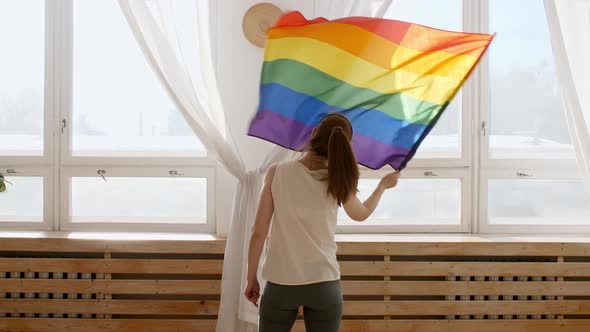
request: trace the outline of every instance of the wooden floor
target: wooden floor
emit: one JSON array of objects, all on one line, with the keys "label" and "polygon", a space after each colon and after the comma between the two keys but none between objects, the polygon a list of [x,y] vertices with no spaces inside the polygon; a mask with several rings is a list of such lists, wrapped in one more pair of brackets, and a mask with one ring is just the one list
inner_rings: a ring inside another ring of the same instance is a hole
[{"label": "wooden floor", "polygon": [[[341,331],[447,331],[451,332],[524,331],[544,332],[563,331],[590,331],[590,243],[579,242],[457,241],[433,242],[377,242],[345,241],[339,243],[339,254],[345,298],[344,316]],[[218,310],[224,246],[224,240],[140,240],[136,241],[48,238],[1,238],[0,243],[0,331],[168,331],[214,331]],[[306,331],[300,319],[293,331]]]}]

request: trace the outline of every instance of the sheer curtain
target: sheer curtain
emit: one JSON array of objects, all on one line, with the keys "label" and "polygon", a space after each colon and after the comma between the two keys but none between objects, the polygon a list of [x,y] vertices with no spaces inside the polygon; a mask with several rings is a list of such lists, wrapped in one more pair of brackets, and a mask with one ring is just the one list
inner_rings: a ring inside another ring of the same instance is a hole
[{"label": "sheer curtain", "polygon": [[[248,241],[251,233],[264,174],[271,164],[290,157],[293,153],[279,147],[274,148],[266,157],[258,169],[247,171],[228,128],[218,89],[212,58],[209,1],[133,0],[119,0],[119,4],[138,43],[151,66],[186,121],[208,150],[239,180],[235,191],[232,215],[225,253],[221,301],[216,331],[230,332],[255,331],[258,317],[257,309],[242,297],[245,282]],[[331,18],[346,16],[368,16],[383,15],[392,1],[377,0],[371,1],[316,1],[315,15]],[[346,2],[346,7],[339,6]]]},{"label": "sheer curtain", "polygon": [[207,149],[237,178],[243,178],[246,173],[244,164],[239,155],[230,133],[226,129],[226,122],[219,94],[211,56],[211,44],[209,32],[208,2],[202,1],[130,0],[120,0],[119,4],[138,43],[151,66],[186,121]]},{"label": "sheer curtain", "polygon": [[237,319],[242,277],[244,266],[244,254],[247,237],[253,221],[264,173],[271,164],[290,154],[287,150],[277,147],[266,158],[259,169],[247,171],[228,128],[218,89],[212,58],[209,1],[132,0],[119,0],[119,4],[136,39],[151,66],[186,121],[210,153],[239,180],[235,191],[231,223],[226,246],[218,331],[255,331],[257,326]]},{"label": "sheer curtain", "polygon": [[563,97],[569,131],[576,153],[577,162],[588,191],[590,194],[590,66],[588,62],[590,58],[590,0],[545,0],[544,4],[550,32],[551,43]]}]

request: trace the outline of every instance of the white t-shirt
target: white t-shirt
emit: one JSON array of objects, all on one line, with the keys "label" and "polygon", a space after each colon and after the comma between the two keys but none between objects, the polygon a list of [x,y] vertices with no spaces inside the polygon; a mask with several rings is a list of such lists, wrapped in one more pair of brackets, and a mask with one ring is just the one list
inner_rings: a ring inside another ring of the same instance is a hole
[{"label": "white t-shirt", "polygon": [[340,279],[340,271],[336,256],[337,247],[335,240],[335,231],[337,220],[338,206],[336,201],[327,191],[327,181],[322,181],[327,175],[327,170],[312,171],[298,161],[291,161],[277,165],[271,187],[274,205],[274,211],[267,250],[267,254],[262,273],[263,278],[276,284],[289,285],[300,285]]}]

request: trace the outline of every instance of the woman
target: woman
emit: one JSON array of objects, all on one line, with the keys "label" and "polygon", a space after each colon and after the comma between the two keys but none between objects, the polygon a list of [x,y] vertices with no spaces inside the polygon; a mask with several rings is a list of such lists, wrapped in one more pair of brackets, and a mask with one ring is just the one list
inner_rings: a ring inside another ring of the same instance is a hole
[{"label": "woman", "polygon": [[338,207],[342,205],[350,218],[357,221],[365,221],[375,209],[384,191],[397,185],[398,172],[385,175],[370,197],[363,203],[356,196],[359,173],[358,166],[350,142],[353,133],[351,123],[341,114],[333,113],[323,118],[314,130],[307,151],[301,159],[272,166],[267,173],[261,195],[252,236],[250,241],[248,265],[248,284],[244,295],[257,306],[260,290],[257,275],[260,256],[273,219],[272,227],[262,276],[267,282],[260,305],[259,332],[275,332],[290,331],[296,318],[299,306],[303,306],[305,325],[308,332],[337,332],[341,323],[343,301],[340,285],[340,273],[336,255],[335,231]]}]

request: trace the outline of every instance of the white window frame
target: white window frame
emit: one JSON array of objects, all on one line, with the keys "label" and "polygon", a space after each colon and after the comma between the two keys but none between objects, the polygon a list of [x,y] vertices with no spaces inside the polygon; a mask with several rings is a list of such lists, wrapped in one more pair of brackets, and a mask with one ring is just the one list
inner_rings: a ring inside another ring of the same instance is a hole
[{"label": "white window frame", "polygon": [[[42,167],[14,167],[8,166],[8,167],[0,169],[0,172],[8,179],[18,177],[42,177],[43,181],[43,219],[41,222],[21,221],[16,220],[12,221],[0,221],[0,228],[4,230],[51,230],[54,226],[52,218],[47,217],[53,215],[54,209],[53,205],[47,198],[52,196],[54,188],[52,181],[52,171],[50,168]],[[11,190],[10,184],[7,184],[7,191]]]},{"label": "white window frame", "polygon": [[[56,87],[50,83],[54,82],[53,54],[55,39],[55,26],[57,19],[57,3],[53,1],[45,1],[44,44],[44,64],[43,141],[43,154],[39,156],[18,156],[0,155],[0,171],[8,180],[12,177],[19,177],[38,176],[43,177],[43,222],[24,222],[14,221],[0,222],[0,228],[4,230],[50,230],[55,229],[55,217],[57,212],[53,203],[56,190],[55,181],[58,171],[53,167],[55,155],[57,150],[54,140],[56,133],[54,125],[56,117],[54,104]],[[11,190],[9,184],[7,190]]]},{"label": "white window frame", "polygon": [[[422,171],[427,170],[443,175],[447,172],[461,174],[462,188],[462,222],[461,229],[450,229],[442,225],[416,226],[397,225],[387,226],[373,226],[361,224],[352,226],[339,225],[337,229],[341,233],[404,232],[425,232],[434,233],[441,232],[494,233],[533,233],[546,232],[567,234],[571,233],[590,232],[590,226],[532,225],[489,225],[487,213],[487,180],[494,178],[520,178],[517,173],[529,174],[531,179],[543,178],[564,179],[575,179],[578,173],[573,159],[493,159],[489,158],[489,132],[491,127],[489,103],[489,60],[487,51],[462,88],[461,119],[461,140],[462,150],[461,158],[414,158],[403,172],[402,178],[424,178]],[[489,0],[462,0],[462,25],[464,31],[489,32]],[[382,176],[388,171],[387,167],[378,171],[369,171],[363,167],[361,178],[374,178]]]},{"label": "white window frame", "polygon": [[[217,182],[217,174],[226,175],[210,152],[204,157],[72,157],[72,134],[73,34],[73,0],[45,0],[45,67],[44,100],[44,147],[43,156],[0,156],[0,171],[6,176],[31,176],[42,175],[44,179],[44,219],[43,223],[21,222],[0,222],[0,229],[74,231],[78,230],[93,231],[114,231],[129,230],[179,232],[227,232],[227,226],[217,222],[217,216],[229,221],[228,207],[231,203],[231,195],[227,195],[231,181],[221,181],[221,187]],[[153,223],[72,223],[69,213],[71,176],[96,174],[97,169],[106,170],[109,176],[180,177],[169,173],[172,169],[186,177],[205,177],[207,181],[207,223],[190,225],[178,223],[157,224]],[[6,174],[6,169],[16,170],[15,174]],[[215,214],[219,208],[224,206],[224,212]]]},{"label": "white window frame", "polygon": [[[472,89],[477,83],[475,78],[477,69],[477,66],[474,71],[464,84],[461,90],[461,106],[460,104],[461,116],[460,134],[461,142],[461,156],[458,158],[414,158],[407,164],[407,169],[418,168],[468,168],[472,166],[472,152],[475,146],[473,141],[472,126],[474,119],[471,109],[474,104],[476,90]],[[473,24],[477,21],[473,18],[474,7],[477,7],[476,1],[468,0],[462,0],[462,27],[464,31],[477,31]]]},{"label": "white window frame", "polygon": [[[60,188],[60,207],[62,224],[61,229],[65,231],[80,230],[102,230],[107,229],[115,231],[148,231],[169,232],[171,227],[180,232],[205,232],[210,233],[215,232],[215,209],[215,186],[210,184],[215,183],[215,168],[187,167],[172,169],[161,167],[150,168],[124,167],[107,167],[103,168],[91,167],[63,167]],[[207,182],[207,194],[206,219],[204,224],[197,224],[141,222],[72,222],[71,213],[71,180],[75,177],[97,177],[99,170],[104,172],[105,181],[117,177],[134,177],[145,178],[149,177],[168,178],[204,178]]]},{"label": "white window frame", "polygon": [[[97,169],[105,169],[109,176],[131,174],[149,177],[159,177],[171,170],[184,170],[190,175],[205,173],[214,179],[214,188],[208,188],[208,224],[201,228],[178,224],[166,224],[165,232],[216,232],[222,236],[228,233],[233,190],[236,181],[216,162],[211,153],[206,158],[184,157],[71,157],[72,84],[73,0],[45,0],[45,76],[44,99],[44,147],[43,156],[0,156],[0,172],[8,176],[44,176],[44,219],[42,223],[15,222],[0,222],[0,229],[71,230],[115,230],[126,229],[128,225],[107,224],[93,227],[72,224],[69,220],[68,184],[73,174],[95,174]],[[491,126],[489,105],[488,58],[487,52],[462,88],[461,117],[461,158],[414,158],[404,171],[402,178],[431,178],[424,172],[433,172],[441,178],[460,178],[462,182],[462,206],[460,227],[439,225],[419,226],[400,225],[384,226],[370,225],[370,221],[353,226],[338,225],[337,230],[344,233],[406,232],[521,233],[551,232],[556,233],[589,233],[590,226],[534,225],[489,225],[487,218],[487,180],[497,178],[515,178],[517,172],[533,173],[532,179],[543,178],[570,179],[577,175],[574,160],[564,159],[547,160],[537,159],[489,159],[489,137],[481,128],[485,121],[488,132]],[[489,12],[489,0],[462,0],[462,24],[464,31],[488,32]],[[363,177],[374,178],[381,176],[391,170],[387,167],[378,171],[361,170]],[[144,230],[152,228],[153,224],[133,224],[133,230]],[[62,135],[61,122],[66,119],[66,126]],[[13,169],[18,173],[6,174],[6,169]],[[217,12],[215,5],[211,8]]]},{"label": "white window frame", "polygon": [[[367,220],[354,225],[337,225],[336,229],[338,233],[382,233],[386,232],[405,233],[421,232],[422,233],[455,233],[470,232],[471,222],[471,208],[470,199],[471,195],[470,170],[467,168],[407,168],[402,172],[401,179],[426,179],[430,180],[443,179],[458,179],[461,183],[461,202],[460,223],[452,225],[438,225],[434,224],[418,225],[378,225],[372,224],[370,218]],[[379,179],[383,176],[392,171],[387,169],[376,171],[362,170],[361,175],[361,179]],[[386,202],[382,200],[379,204],[395,204],[395,202]],[[394,223],[395,219],[390,221]]]},{"label": "white window frame", "polygon": [[580,180],[579,173],[575,167],[568,170],[559,170],[547,168],[520,168],[488,169],[482,170],[482,181],[480,185],[480,195],[482,202],[479,212],[479,219],[487,221],[479,226],[482,233],[520,233],[543,234],[578,234],[588,232],[590,225],[546,224],[492,224],[488,223],[488,180],[493,179],[516,179],[526,181],[531,181],[547,179],[568,180]]},{"label": "white window frame", "polygon": [[[519,159],[497,158],[490,158],[489,139],[492,125],[490,106],[489,57],[486,53],[480,62],[476,74],[479,78],[477,103],[478,115],[477,127],[479,127],[477,138],[479,142],[479,154],[478,167],[474,167],[474,171],[478,173],[479,183],[477,191],[480,195],[477,199],[478,213],[474,227],[477,232],[484,233],[528,233],[532,234],[545,233],[559,234],[586,233],[590,232],[590,225],[546,225],[542,224],[524,225],[498,225],[490,224],[488,218],[488,179],[529,179],[533,181],[537,179],[581,179],[574,159],[545,159],[523,158]],[[479,18],[475,21],[478,22],[477,30],[483,32],[489,32],[489,0],[480,0],[473,4],[480,7],[475,9]],[[469,1],[463,0],[464,3]]]},{"label": "white window frame", "polygon": [[[440,233],[468,233],[473,231],[474,208],[478,206],[472,193],[477,193],[476,184],[471,180],[476,178],[473,167],[477,144],[475,138],[474,122],[477,116],[476,112],[471,111],[476,107],[478,78],[477,67],[461,88],[461,123],[460,127],[461,149],[461,156],[457,158],[413,158],[402,172],[401,182],[404,178],[421,179],[452,178],[461,180],[461,225],[371,225],[370,219],[357,225],[337,225],[337,233],[369,233],[398,232],[402,233],[415,232]],[[476,18],[472,15],[478,8],[474,1],[462,0],[462,26],[465,31],[477,31],[475,26]],[[392,171],[388,165],[380,170],[373,171],[361,166],[361,178],[370,179],[378,178]],[[436,174],[435,178],[430,174]]]}]

